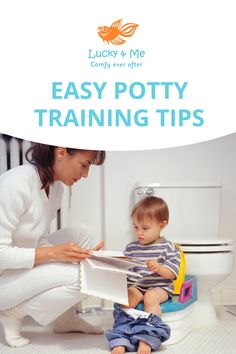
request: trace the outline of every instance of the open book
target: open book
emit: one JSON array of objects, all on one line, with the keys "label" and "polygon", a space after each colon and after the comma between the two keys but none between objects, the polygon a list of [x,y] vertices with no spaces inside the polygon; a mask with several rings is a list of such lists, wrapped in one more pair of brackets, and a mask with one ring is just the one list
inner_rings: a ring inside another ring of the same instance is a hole
[{"label": "open book", "polygon": [[122,252],[112,251],[106,251],[94,251],[91,258],[88,258],[80,263],[81,265],[81,292],[84,293],[123,304],[128,305],[127,279],[127,275],[133,275],[141,277],[142,276],[129,270],[129,269],[142,264],[127,257]]}]

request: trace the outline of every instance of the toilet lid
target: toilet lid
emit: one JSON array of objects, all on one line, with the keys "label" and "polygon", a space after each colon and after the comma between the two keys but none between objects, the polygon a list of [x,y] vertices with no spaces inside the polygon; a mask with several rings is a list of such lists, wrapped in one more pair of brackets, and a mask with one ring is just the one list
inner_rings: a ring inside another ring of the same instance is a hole
[{"label": "toilet lid", "polygon": [[187,253],[189,252],[193,253],[218,252],[228,252],[232,251],[235,247],[233,243],[233,240],[227,239],[213,239],[208,240],[183,240],[179,242],[178,243],[183,251],[183,252]]}]

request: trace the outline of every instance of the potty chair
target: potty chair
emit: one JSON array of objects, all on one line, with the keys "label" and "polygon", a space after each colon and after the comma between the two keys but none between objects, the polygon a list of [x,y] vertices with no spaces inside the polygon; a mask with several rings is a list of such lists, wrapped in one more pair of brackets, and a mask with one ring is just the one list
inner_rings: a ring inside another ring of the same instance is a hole
[{"label": "potty chair", "polygon": [[[171,335],[169,339],[161,345],[168,345],[177,343],[182,340],[185,336],[191,332],[193,328],[193,317],[194,303],[197,299],[197,281],[195,276],[189,275],[185,275],[185,257],[183,252],[177,244],[180,251],[180,268],[179,273],[177,278],[174,282],[174,290],[172,298],[165,302],[161,304],[162,316],[162,320],[169,325],[171,331]],[[144,306],[143,302],[137,305],[136,309],[144,311]]]}]

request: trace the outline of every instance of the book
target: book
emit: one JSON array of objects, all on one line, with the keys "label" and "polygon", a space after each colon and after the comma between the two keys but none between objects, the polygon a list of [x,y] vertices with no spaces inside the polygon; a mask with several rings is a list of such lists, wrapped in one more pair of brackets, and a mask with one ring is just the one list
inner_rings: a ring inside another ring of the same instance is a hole
[{"label": "book", "polygon": [[236,305],[227,305],[226,307],[226,311],[231,314],[235,316],[236,316]]},{"label": "book", "polygon": [[88,258],[80,263],[81,269],[81,292],[86,294],[95,296],[125,305],[128,305],[127,276],[128,275],[142,276],[130,270],[135,266],[139,266],[142,264],[134,259],[124,256],[123,252],[111,251],[101,251],[93,251],[91,258]]}]

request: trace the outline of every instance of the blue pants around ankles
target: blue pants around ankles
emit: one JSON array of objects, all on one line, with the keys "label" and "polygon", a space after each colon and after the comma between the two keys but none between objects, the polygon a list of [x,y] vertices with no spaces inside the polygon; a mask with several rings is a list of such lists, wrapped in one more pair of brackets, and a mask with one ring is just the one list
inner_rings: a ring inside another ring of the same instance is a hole
[{"label": "blue pants around ankles", "polygon": [[150,314],[148,318],[139,317],[135,318],[127,313],[120,308],[118,308],[113,311],[113,316],[115,320],[113,327],[113,329],[107,331],[105,334],[109,342],[109,347],[111,350],[115,347],[120,346],[124,346],[127,350],[132,352],[137,351],[140,340],[146,342],[150,346],[152,350],[156,350],[160,346],[161,342],[166,341],[170,336],[170,329],[168,325],[162,322],[161,318],[154,314]]}]

